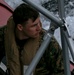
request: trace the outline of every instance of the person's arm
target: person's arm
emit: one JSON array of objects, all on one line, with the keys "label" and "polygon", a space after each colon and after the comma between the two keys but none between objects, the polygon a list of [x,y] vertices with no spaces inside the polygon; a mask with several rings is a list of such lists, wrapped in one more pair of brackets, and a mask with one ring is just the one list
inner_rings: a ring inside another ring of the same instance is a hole
[{"label": "person's arm", "polygon": [[55,38],[52,38],[52,39],[49,45],[47,50],[46,51],[45,56],[45,60],[47,65],[47,69],[52,73],[49,74],[56,75],[64,75],[64,71],[63,60],[62,51],[58,43]]},{"label": "person's arm", "polygon": [[[70,70],[73,74],[74,72],[74,63],[70,61]],[[50,29],[52,26],[56,26],[57,29],[58,27],[55,23],[51,22],[50,25]],[[60,47],[56,41],[56,43],[58,48]],[[55,48],[54,44],[53,47]],[[61,50],[59,50],[59,51],[60,51]],[[61,52],[62,54],[62,51]],[[60,56],[60,55],[59,54],[59,56]],[[59,58],[59,57],[58,56],[58,58]],[[58,49],[57,49],[57,50],[58,50]]]},{"label": "person's arm", "polygon": [[[62,74],[63,75],[64,73],[64,68],[63,61],[62,50],[59,45],[55,38],[53,38],[50,43],[50,46],[48,51],[46,52],[49,53],[50,57],[48,60],[48,64],[51,59],[51,64],[53,69],[52,72],[54,69],[54,73],[56,73],[56,75],[58,74],[61,75]],[[71,75],[74,74],[74,63],[70,61],[70,67]],[[50,55],[50,53],[51,53],[51,54]],[[48,55],[48,54],[47,53],[47,55]],[[55,67],[54,68],[54,66],[55,66]]]}]

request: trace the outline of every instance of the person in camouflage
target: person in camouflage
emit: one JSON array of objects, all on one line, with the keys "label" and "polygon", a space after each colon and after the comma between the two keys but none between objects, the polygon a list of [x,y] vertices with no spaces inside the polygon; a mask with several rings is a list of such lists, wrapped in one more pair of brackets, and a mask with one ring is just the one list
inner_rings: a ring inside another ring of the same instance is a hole
[{"label": "person in camouflage", "polygon": [[[26,68],[30,64],[32,60],[39,48],[43,40],[43,36],[44,36],[46,31],[43,29],[42,28],[42,27],[39,14],[37,11],[28,5],[24,3],[22,4],[21,4],[14,10],[13,14],[9,19],[7,23],[6,28],[2,29],[4,30],[4,35],[5,47],[6,55],[7,67],[9,70],[10,75],[23,75],[23,69],[24,71],[23,67]],[[46,48],[45,52],[41,58],[39,62],[33,72],[33,75],[64,75],[63,59],[62,55],[62,51],[58,43],[54,37],[53,36],[49,44],[50,45]]]}]

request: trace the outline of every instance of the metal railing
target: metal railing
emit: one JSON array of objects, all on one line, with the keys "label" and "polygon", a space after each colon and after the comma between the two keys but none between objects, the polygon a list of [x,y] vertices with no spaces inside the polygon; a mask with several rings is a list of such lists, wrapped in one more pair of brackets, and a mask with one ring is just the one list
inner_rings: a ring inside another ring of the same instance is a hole
[{"label": "metal railing", "polygon": [[[71,75],[70,70],[70,65],[69,58],[68,47],[70,51],[72,56],[74,62],[74,55],[73,44],[70,36],[67,29],[65,19],[64,3],[64,0],[58,0],[59,14],[60,17],[58,18],[54,16],[56,15],[52,14],[50,13],[52,12],[50,12],[41,6],[36,4],[30,0],[22,0],[25,2],[30,5],[41,13],[49,19],[58,25],[59,28],[60,26],[61,38],[62,45],[63,55],[64,65],[65,75]],[[44,37],[44,40],[41,45],[38,51],[30,64],[25,73],[25,75],[31,75],[32,71],[33,71],[40,60],[40,59],[45,51],[45,50],[50,42],[56,28],[56,26],[53,27],[55,28],[54,31],[51,29],[49,29],[49,30]]]}]

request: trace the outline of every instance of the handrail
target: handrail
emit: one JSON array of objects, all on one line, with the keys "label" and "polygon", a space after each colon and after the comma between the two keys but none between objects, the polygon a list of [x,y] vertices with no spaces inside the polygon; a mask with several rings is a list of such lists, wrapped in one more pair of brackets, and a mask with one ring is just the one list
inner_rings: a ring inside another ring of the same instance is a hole
[{"label": "handrail", "polygon": [[[67,75],[71,75],[70,68],[69,55],[68,46],[66,40],[68,38],[65,38],[64,34],[65,36],[64,32],[67,33],[67,29],[66,31],[62,31],[62,28],[60,26],[61,39],[62,48],[63,56],[64,68],[64,74]],[[58,5],[59,15],[62,20],[65,19],[65,13],[64,4],[64,0],[58,0]]]},{"label": "handrail", "polygon": [[[64,49],[66,49],[66,50],[64,54],[65,55],[65,53],[68,53],[66,47],[69,47],[71,49],[71,51],[73,51],[73,47],[70,44],[72,43],[70,42],[69,37],[67,32],[67,28],[65,27],[65,25],[66,24],[64,20],[64,16],[65,16],[65,14],[63,14],[64,13],[64,10],[62,11],[62,13],[60,13],[61,18],[59,17],[59,19],[58,19],[54,16],[54,14],[52,14],[41,6],[36,4],[34,2],[32,2],[30,0],[22,0],[28,4],[30,5],[39,11],[39,12],[41,12],[43,15],[45,15],[48,19],[51,19],[52,21],[55,22],[58,26],[62,28],[62,30],[64,37],[66,39],[66,41],[68,44],[67,44],[68,46],[63,46]],[[30,75],[35,67],[35,68],[40,58],[41,58],[41,56],[39,58],[38,53],[36,55],[32,61],[25,74],[25,75]],[[69,69],[69,65],[68,64],[65,64],[65,66],[67,70],[64,71],[68,72],[68,73],[65,73],[65,75],[70,75],[70,69]],[[44,51],[43,49],[45,49],[46,46],[45,47],[43,46],[43,48],[42,48],[42,44],[41,47],[40,47],[38,52],[40,51],[40,49]],[[66,54],[66,58],[64,59],[66,63],[67,62],[66,60],[70,60],[67,58],[67,54]],[[50,38],[52,37],[52,34],[49,33],[46,33],[49,34],[49,36],[51,36],[51,37],[49,37],[49,40],[50,40]],[[72,56],[74,56],[73,54],[74,54],[74,52],[71,52],[72,53]],[[44,43],[47,44],[48,42]],[[59,6],[62,6],[62,5],[59,5]],[[41,52],[39,54],[41,53],[42,56],[42,53]],[[73,60],[74,60],[74,57],[73,57]],[[61,7],[61,8],[63,8]],[[48,37],[48,35],[47,36]],[[63,42],[64,43],[64,41]],[[36,58],[38,58],[36,59]],[[70,63],[68,62],[68,63]],[[60,2],[61,3],[61,2]],[[45,42],[45,41],[44,41]],[[43,43],[42,43],[43,44]],[[68,66],[67,66],[68,65]],[[68,69],[67,68],[68,68]],[[69,73],[69,74],[68,74]]]}]

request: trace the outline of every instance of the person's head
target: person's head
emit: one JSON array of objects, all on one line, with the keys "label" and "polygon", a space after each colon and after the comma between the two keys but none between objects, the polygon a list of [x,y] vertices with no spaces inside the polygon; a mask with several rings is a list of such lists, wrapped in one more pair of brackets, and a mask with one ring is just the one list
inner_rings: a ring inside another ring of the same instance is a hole
[{"label": "person's head", "polygon": [[16,28],[20,31],[23,36],[30,37],[34,38],[38,36],[36,35],[39,35],[39,33],[41,30],[41,24],[39,16],[39,12],[35,10],[35,9],[28,5],[24,3],[20,5],[14,10],[13,15],[13,20],[15,24],[15,28]]}]

